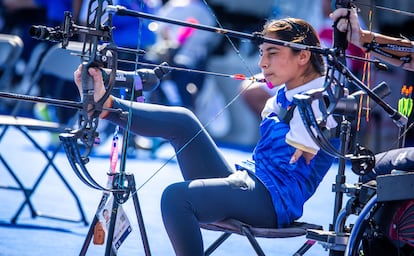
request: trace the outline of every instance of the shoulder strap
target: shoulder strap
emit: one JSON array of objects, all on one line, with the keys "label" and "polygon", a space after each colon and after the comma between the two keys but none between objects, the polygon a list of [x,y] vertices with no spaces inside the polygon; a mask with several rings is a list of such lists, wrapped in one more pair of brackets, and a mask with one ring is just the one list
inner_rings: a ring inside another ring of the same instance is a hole
[{"label": "shoulder strap", "polygon": [[279,111],[276,113],[275,113],[279,118],[279,119],[283,120],[286,124],[289,124],[291,119],[292,119],[294,110],[297,107],[295,106],[297,105],[293,104],[288,108],[290,109],[279,108]]}]

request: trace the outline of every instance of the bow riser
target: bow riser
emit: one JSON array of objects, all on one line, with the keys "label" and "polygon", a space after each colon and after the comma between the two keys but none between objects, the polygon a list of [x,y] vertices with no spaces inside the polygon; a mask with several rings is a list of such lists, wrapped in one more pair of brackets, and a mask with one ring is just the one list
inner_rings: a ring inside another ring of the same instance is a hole
[{"label": "bow riser", "polygon": [[[348,33],[339,31],[336,26],[340,19],[339,19],[334,23],[333,27],[334,31],[333,40],[333,48],[338,50],[340,55],[345,55],[345,50],[346,50],[348,46],[347,34]],[[332,9],[334,10],[338,8],[348,8],[348,9],[352,7],[354,1],[350,0],[334,0],[336,1],[332,1]],[[349,19],[349,11],[347,17],[342,17],[345,19]]]},{"label": "bow riser", "polygon": [[[62,43],[62,48],[66,48],[69,43],[69,39],[75,34],[81,35],[83,40],[83,45],[81,55],[82,72],[81,75],[82,88],[81,95],[81,108],[79,112],[79,118],[78,122],[79,128],[60,135],[60,139],[67,155],[69,161],[76,174],[84,183],[93,188],[101,190],[106,190],[104,187],[99,185],[90,175],[85,165],[89,162],[88,157],[98,137],[97,129],[99,122],[99,116],[103,108],[103,104],[110,95],[115,82],[115,78],[117,65],[117,58],[116,47],[113,42],[112,37],[112,14],[106,12],[106,7],[112,4],[112,0],[90,0],[88,7],[86,26],[80,26],[73,23],[72,16],[69,12],[65,12],[65,19],[63,23],[63,28],[57,27],[53,29],[42,26],[33,26],[32,30],[32,36],[42,40],[56,41]],[[106,92],[100,100],[95,103],[94,94],[94,82],[88,71],[89,67],[105,67],[110,70],[109,78],[106,85]],[[82,154],[79,147],[78,141],[82,142],[85,148]]]}]

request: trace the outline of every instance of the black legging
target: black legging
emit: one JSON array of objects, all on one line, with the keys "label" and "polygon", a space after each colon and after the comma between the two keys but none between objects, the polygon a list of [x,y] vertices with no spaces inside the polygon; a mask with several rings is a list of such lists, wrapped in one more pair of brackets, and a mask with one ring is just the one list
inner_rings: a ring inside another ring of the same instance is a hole
[{"label": "black legging", "polygon": [[[177,154],[178,163],[185,181],[173,184],[166,188],[161,199],[161,208],[164,225],[174,248],[176,255],[184,255],[195,256],[204,254],[202,238],[199,223],[208,223],[230,218],[234,218],[252,225],[260,227],[277,227],[277,219],[271,198],[266,188],[253,174],[249,175],[255,185],[243,190],[227,177],[234,172],[222,155],[212,139],[192,112],[184,108],[138,103],[133,103],[132,114],[131,132],[145,136],[152,136],[165,138],[171,143]],[[126,119],[121,119],[117,113],[111,113],[106,119],[125,127]],[[113,107],[127,110],[132,103],[115,98]]]}]

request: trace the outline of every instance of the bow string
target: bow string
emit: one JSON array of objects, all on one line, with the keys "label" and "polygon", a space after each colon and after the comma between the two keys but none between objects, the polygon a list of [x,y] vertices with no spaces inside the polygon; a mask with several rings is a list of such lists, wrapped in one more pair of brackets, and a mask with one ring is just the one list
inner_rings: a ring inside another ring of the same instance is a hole
[{"label": "bow string", "polygon": [[[131,194],[135,193],[149,182],[154,177],[173,159],[184,149],[205,129],[232,104],[239,98],[241,94],[251,86],[255,82],[265,82],[264,79],[260,79],[256,78],[235,44],[229,36],[225,33],[218,32],[219,33],[225,36],[231,47],[245,67],[250,77],[243,74],[227,74],[202,70],[189,69],[177,67],[170,67],[171,70],[193,72],[208,75],[227,77],[237,80],[250,80],[251,83],[240,91],[224,106],[216,114],[216,115],[206,122],[200,130],[191,138],[174,154],[166,160],[164,164],[160,167],[145,181]],[[154,15],[137,12],[144,16],[136,15],[132,15],[141,19],[147,19],[170,23],[183,26],[197,24],[193,26],[188,26],[197,29],[198,25],[197,23],[192,23],[177,21],[172,21],[169,19],[163,19],[162,17],[158,17]],[[210,33],[215,29],[216,34],[218,30],[226,31],[218,18],[215,14],[213,10],[205,0],[202,1],[219,27],[217,28],[210,28]],[[121,10],[128,10],[121,6],[110,6],[108,10],[119,15],[123,15],[117,11]],[[199,27],[203,27],[203,30],[208,30],[208,26],[199,25]],[[140,35],[140,31],[138,31],[138,44],[139,46]],[[136,64],[144,64],[137,59]],[[152,64],[147,64],[145,65],[152,66]],[[141,25],[139,29],[142,29]]]}]

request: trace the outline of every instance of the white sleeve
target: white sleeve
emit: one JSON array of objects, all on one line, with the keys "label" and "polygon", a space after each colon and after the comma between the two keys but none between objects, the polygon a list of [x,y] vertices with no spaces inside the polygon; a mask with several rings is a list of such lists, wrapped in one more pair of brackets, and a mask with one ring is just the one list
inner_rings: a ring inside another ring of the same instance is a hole
[{"label": "white sleeve", "polygon": [[269,115],[269,114],[273,112],[278,114],[280,107],[276,102],[276,96],[277,95],[273,96],[267,100],[263,109],[261,113],[261,115],[262,119]]},{"label": "white sleeve", "polygon": [[[301,150],[315,154],[316,154],[319,149],[319,147],[315,141],[313,140],[306,127],[300,115],[298,108],[295,108],[292,118],[290,122],[290,130],[286,136],[286,142],[290,145]],[[319,101],[312,101],[312,108],[316,118],[321,118],[322,114],[319,108]],[[329,116],[327,122],[327,127],[332,128],[337,125],[335,121],[332,116]]]}]

